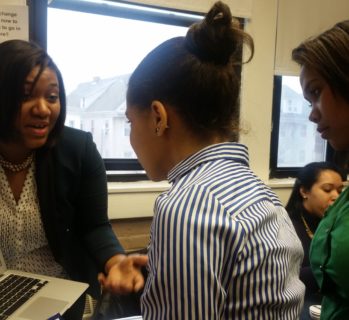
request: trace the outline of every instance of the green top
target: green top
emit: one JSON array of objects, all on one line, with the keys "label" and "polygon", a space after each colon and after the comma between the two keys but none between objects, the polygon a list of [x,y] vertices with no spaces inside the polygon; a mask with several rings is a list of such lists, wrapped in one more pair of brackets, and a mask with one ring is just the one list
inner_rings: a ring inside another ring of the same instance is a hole
[{"label": "green top", "polygon": [[328,210],[319,225],[312,241],[310,251],[310,259],[313,272],[321,292],[324,296],[322,303],[321,320],[349,320],[349,188],[348,187]]}]

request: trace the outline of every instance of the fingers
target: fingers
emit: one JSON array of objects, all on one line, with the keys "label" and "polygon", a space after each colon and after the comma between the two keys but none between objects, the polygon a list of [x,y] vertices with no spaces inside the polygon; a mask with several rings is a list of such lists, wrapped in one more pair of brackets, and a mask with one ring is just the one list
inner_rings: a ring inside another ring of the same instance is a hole
[{"label": "fingers", "polygon": [[144,279],[141,271],[141,267],[146,266],[148,262],[148,257],[145,255],[134,254],[136,255],[130,255],[121,260],[110,267],[107,277],[103,274],[98,275],[98,279],[103,288],[104,289],[109,291],[114,294],[128,294],[133,292],[137,292],[144,287]]},{"label": "fingers", "polygon": [[[142,288],[142,281],[144,286],[144,281],[145,280],[141,279],[136,280],[136,277],[134,275],[126,277],[120,278],[118,280],[114,279],[110,279],[112,280],[106,282],[107,286],[104,288],[111,292],[115,294],[128,294],[133,292],[137,292],[139,290],[138,287]],[[143,278],[142,275],[141,278]]]},{"label": "fingers", "polygon": [[98,276],[98,281],[100,285],[101,292],[103,292],[105,290],[109,291],[110,290],[106,289],[107,287],[106,282],[106,278],[104,274],[103,273],[99,273]]},{"label": "fingers", "polygon": [[[115,294],[125,294],[129,293],[136,292],[142,289],[144,285],[144,279],[142,274],[139,268],[125,268],[125,264],[124,267],[120,268],[112,267],[107,277],[103,275],[98,277],[99,282],[104,289],[109,291]],[[132,260],[127,264],[132,266]]]},{"label": "fingers", "polygon": [[134,265],[139,267],[146,266],[148,262],[148,256],[146,255],[140,255],[136,254],[138,255],[129,255],[128,258],[132,259],[132,261]]},{"label": "fingers", "polygon": [[128,294],[134,292],[134,285],[132,279],[129,280],[125,279],[114,283],[116,282],[110,282],[106,288],[104,288],[114,294],[122,294],[120,295]]},{"label": "fingers", "polygon": [[144,278],[142,274],[138,274],[134,279],[134,289],[133,287],[134,292],[137,292],[141,290],[144,286]]},{"label": "fingers", "polygon": [[98,282],[102,285],[100,286],[104,287],[106,280],[106,278],[104,274],[103,273],[99,273],[98,276]]}]

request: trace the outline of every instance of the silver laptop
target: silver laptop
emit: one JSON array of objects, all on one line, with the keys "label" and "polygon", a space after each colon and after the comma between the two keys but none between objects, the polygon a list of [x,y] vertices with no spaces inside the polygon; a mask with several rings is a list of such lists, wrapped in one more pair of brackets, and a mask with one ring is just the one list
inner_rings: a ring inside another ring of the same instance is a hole
[{"label": "silver laptop", "polygon": [[[0,249],[0,288],[5,281],[10,287],[0,292],[0,319],[15,320],[45,320],[57,314],[61,315],[74,304],[74,302],[88,289],[88,284],[69,280],[62,279],[7,269],[5,263],[3,256]],[[23,289],[20,289],[22,279],[25,283],[25,290],[29,290],[28,294],[18,302],[14,303],[15,295]],[[9,294],[12,286],[15,294]],[[11,313],[8,317],[5,313]],[[1,301],[2,298],[7,301]],[[28,288],[33,285],[33,288]],[[30,278],[28,280],[23,278]]]}]

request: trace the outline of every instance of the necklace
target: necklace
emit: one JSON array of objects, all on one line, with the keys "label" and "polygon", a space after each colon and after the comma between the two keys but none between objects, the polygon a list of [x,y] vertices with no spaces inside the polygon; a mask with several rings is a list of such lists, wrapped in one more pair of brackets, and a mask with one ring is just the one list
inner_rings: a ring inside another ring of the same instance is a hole
[{"label": "necklace", "polygon": [[313,238],[314,234],[307,223],[302,213],[301,218],[303,223],[307,234],[311,240]]},{"label": "necklace", "polygon": [[0,164],[2,167],[7,169],[14,173],[22,171],[29,167],[29,165],[33,162],[34,158],[34,153],[31,153],[22,163],[16,164],[13,163],[6,160],[0,155]]}]

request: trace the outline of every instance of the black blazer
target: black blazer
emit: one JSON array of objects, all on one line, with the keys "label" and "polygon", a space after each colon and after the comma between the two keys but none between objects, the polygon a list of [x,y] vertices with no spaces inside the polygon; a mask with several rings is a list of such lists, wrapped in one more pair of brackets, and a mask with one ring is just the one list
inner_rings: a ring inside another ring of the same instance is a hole
[{"label": "black blazer", "polygon": [[97,273],[104,270],[104,265],[109,258],[118,253],[124,252],[111,227],[107,214],[107,203],[108,199],[106,173],[103,161],[95,146],[91,134],[80,130],[65,127],[61,136],[55,145],[50,148],[41,148],[36,155],[36,179],[38,196],[43,224],[48,242],[56,261],[61,264],[68,274],[73,280],[86,282],[90,284],[89,292],[93,297],[98,297],[100,291],[97,279]]}]

